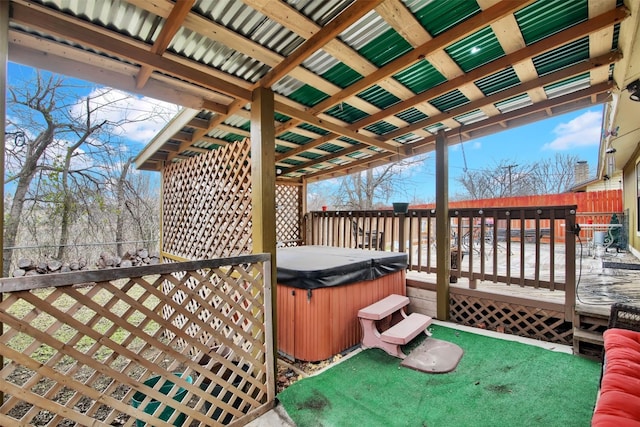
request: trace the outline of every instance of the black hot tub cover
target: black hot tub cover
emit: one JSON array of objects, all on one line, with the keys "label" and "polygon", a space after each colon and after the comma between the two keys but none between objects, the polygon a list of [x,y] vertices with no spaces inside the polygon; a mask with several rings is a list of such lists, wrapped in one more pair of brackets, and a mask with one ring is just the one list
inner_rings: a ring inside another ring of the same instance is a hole
[{"label": "black hot tub cover", "polygon": [[406,253],[378,251],[324,246],[301,246],[297,247],[278,248],[276,258],[278,284],[305,289],[315,289],[325,287],[338,286],[356,282],[375,279],[394,272],[406,269],[408,257]]}]

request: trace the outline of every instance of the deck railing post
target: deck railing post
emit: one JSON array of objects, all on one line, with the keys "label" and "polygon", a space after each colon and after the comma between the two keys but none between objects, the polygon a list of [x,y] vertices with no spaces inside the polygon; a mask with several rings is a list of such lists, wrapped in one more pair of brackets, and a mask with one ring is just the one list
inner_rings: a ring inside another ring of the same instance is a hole
[{"label": "deck railing post", "polygon": [[565,266],[565,321],[573,321],[573,317],[575,309],[576,291],[576,267],[575,250],[576,246],[575,239],[575,228],[576,210],[577,206],[573,206],[572,208],[567,210],[565,222],[565,257],[566,261]]}]

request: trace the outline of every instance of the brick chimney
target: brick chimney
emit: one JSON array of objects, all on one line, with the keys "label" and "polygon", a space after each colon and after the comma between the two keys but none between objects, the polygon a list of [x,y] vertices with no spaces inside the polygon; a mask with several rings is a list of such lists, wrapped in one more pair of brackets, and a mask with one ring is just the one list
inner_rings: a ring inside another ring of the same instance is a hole
[{"label": "brick chimney", "polygon": [[582,160],[577,162],[575,166],[574,173],[574,185],[586,182],[589,178],[589,167],[587,161]]}]

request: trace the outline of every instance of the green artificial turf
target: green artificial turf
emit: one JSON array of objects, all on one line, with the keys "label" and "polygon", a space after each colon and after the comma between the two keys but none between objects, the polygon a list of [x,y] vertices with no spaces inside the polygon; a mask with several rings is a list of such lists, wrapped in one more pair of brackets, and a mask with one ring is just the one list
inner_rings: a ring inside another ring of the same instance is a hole
[{"label": "green artificial turf", "polygon": [[318,375],[294,383],[277,396],[298,427],[315,426],[347,427],[352,426],[427,426],[431,427],[528,426],[589,426],[598,387],[600,364],[581,357],[552,351],[529,345],[478,335],[440,326],[432,326],[433,337],[458,344],[465,352],[455,371],[444,374],[429,374],[401,367],[399,360],[378,349],[368,349]]}]

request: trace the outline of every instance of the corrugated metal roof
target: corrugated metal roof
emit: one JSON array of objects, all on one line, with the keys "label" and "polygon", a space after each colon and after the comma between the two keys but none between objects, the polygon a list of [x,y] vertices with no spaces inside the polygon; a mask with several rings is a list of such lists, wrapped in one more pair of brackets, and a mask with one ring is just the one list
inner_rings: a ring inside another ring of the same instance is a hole
[{"label": "corrugated metal roof", "polygon": [[[197,88],[190,96],[211,91],[211,82],[226,82],[229,86],[202,103],[216,112],[204,110],[198,116],[205,124],[222,113],[223,123],[234,128],[204,129],[207,135],[229,141],[242,140],[251,126],[246,114],[233,115],[237,105],[247,106],[251,90],[280,60],[305,50],[305,38],[318,31],[327,31],[332,20],[349,6],[363,12],[335,37],[339,44],[315,46],[298,66],[307,71],[278,76],[268,83],[278,96],[288,97],[287,107],[319,115],[313,107],[331,97],[330,107],[312,124],[299,120],[294,111],[274,115],[274,119],[283,125],[276,136],[278,151],[285,154],[297,145],[311,147],[290,158],[280,156],[282,165],[296,164],[308,158],[305,170],[317,171],[348,162],[347,158],[369,157],[374,153],[385,153],[398,142],[409,145],[424,140],[419,131],[402,133],[402,122],[419,124],[427,119],[427,112],[450,126],[457,126],[446,113],[455,109],[455,120],[469,127],[487,118],[483,110],[464,108],[470,100],[443,75],[459,75],[446,59],[435,66],[428,61],[432,52],[427,49],[405,61],[403,55],[416,53],[416,38],[405,40],[407,30],[420,37],[418,24],[432,37],[439,38],[440,54],[445,54],[465,72],[475,76],[473,83],[486,96],[494,96],[522,84],[512,67],[482,67],[505,55],[500,39],[486,23],[502,19],[496,16],[488,20],[476,15],[494,13],[494,7],[483,11],[475,0],[401,0],[393,7],[407,7],[406,11],[398,10],[399,16],[408,11],[416,20],[407,19],[407,29],[382,17],[392,12],[386,4],[379,11],[366,9],[367,2],[348,0],[286,0],[270,3],[268,8],[239,0],[196,0],[190,14],[197,14],[197,21],[187,20],[172,36],[167,50],[172,54],[167,61],[177,61],[179,68],[154,62],[152,78],[156,85],[169,84],[174,97],[192,81]],[[14,8],[38,8],[43,5],[52,10],[49,15],[55,20],[57,11],[63,11],[65,18],[74,17],[84,22],[83,27],[100,27],[105,40],[130,40],[134,48],[150,47],[162,32],[173,3],[138,2],[138,8],[122,0],[42,0],[32,3],[12,3]],[[513,15],[505,16],[515,20],[527,45],[577,26],[589,18],[589,0],[539,0],[519,10],[516,2],[499,3],[502,8],[514,7]],[[122,61],[119,56],[129,58],[126,62],[137,67],[141,65],[127,51],[118,51],[118,43],[87,41],[91,48],[59,36],[64,29],[60,22],[41,30],[37,22],[23,23],[10,18],[10,26],[13,30],[43,37],[48,40]],[[539,76],[549,76],[567,67],[583,62],[590,57],[589,37],[585,34],[578,40],[554,46],[548,51],[531,59]],[[543,88],[550,99],[594,86],[588,73],[553,82]],[[378,136],[379,144],[369,144],[352,133],[344,132],[355,139],[341,136],[338,143],[324,142],[317,147],[311,142],[330,131],[316,127],[325,121],[333,121],[331,133],[340,134],[339,129],[346,126]],[[513,96],[517,91],[509,90],[509,98],[494,102],[502,113],[535,105],[525,93]],[[323,153],[339,153],[343,142],[373,147],[347,156],[322,162]],[[612,30],[611,49],[618,48],[620,24],[608,24]],[[373,80],[367,75],[379,67],[388,67],[389,71]],[[442,122],[423,127],[431,134],[445,127]],[[185,134],[201,133],[203,129],[184,126]],[[204,78],[207,68],[215,69],[210,81]],[[210,147],[212,143],[197,140],[197,147]],[[59,31],[48,35],[45,29],[58,26]],[[297,34],[301,22],[311,28]],[[232,111],[225,118],[225,98]],[[226,32],[235,32],[233,38],[218,37]],[[190,74],[182,75],[183,68],[195,70]],[[448,31],[455,27],[458,31],[453,38]],[[596,94],[587,99],[594,103],[599,99]],[[609,61],[609,73],[615,66],[615,61]],[[172,159],[178,158],[170,151],[166,156]],[[383,136],[392,133],[393,142]],[[358,90],[349,90],[357,82]],[[197,150],[187,150],[190,156]],[[286,125],[293,118],[293,126]]]},{"label": "corrugated metal roof", "polygon": [[380,35],[374,38],[360,49],[358,51],[362,56],[370,61],[379,68],[404,54],[412,50],[412,46],[393,29],[389,29]]},{"label": "corrugated metal roof", "polygon": [[421,93],[438,85],[446,81],[446,78],[426,60],[422,60],[394,75],[394,78],[417,94]]},{"label": "corrugated metal roof", "polygon": [[374,85],[358,94],[358,98],[359,97],[365,100],[379,108],[383,109],[395,104],[401,101],[400,99],[377,85]]},{"label": "corrugated metal roof", "polygon": [[501,46],[490,27],[485,28],[453,44],[445,49],[445,50],[464,72],[468,72],[475,68],[490,62],[505,55]]},{"label": "corrugated metal roof", "polygon": [[584,21],[588,18],[588,0],[545,0],[536,2],[515,13],[514,15],[526,44],[529,45],[569,27]]},{"label": "corrugated metal roof", "polygon": [[515,97],[502,101],[496,103],[495,106],[499,109],[501,113],[506,113],[532,105],[533,103],[530,98],[527,94],[522,94]]},{"label": "corrugated metal roof", "polygon": [[428,32],[433,37],[437,36],[456,25],[462,22],[480,12],[481,10],[476,1],[472,0],[403,0],[403,2]]},{"label": "corrugated metal roof", "polygon": [[495,93],[519,85],[520,81],[513,68],[509,66],[508,68],[486,77],[475,81],[476,86],[482,91],[486,97]]},{"label": "corrugated metal roof", "polygon": [[432,100],[431,99],[431,104],[437,108],[441,111],[447,111],[465,104],[469,102],[468,98],[465,97],[458,89],[447,93]]},{"label": "corrugated metal roof", "polygon": [[422,112],[417,109],[413,107],[400,113],[396,114],[396,118],[397,117],[409,123],[413,123],[428,118],[428,116]]},{"label": "corrugated metal roof", "polygon": [[368,116],[368,114],[362,111],[357,108],[350,105],[345,102],[342,102],[337,105],[326,110],[325,113],[331,116],[346,122],[349,123],[353,123],[364,118]]},{"label": "corrugated metal roof", "polygon": [[377,134],[379,135],[383,135],[398,129],[398,127],[389,123],[384,121],[381,121],[365,127],[364,129]]},{"label": "corrugated metal roof", "polygon": [[589,58],[589,38],[585,37],[533,58],[532,60],[539,77],[566,67],[577,62],[580,62]]}]

